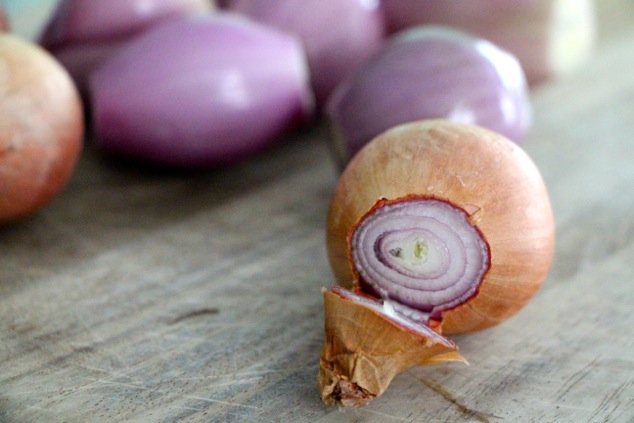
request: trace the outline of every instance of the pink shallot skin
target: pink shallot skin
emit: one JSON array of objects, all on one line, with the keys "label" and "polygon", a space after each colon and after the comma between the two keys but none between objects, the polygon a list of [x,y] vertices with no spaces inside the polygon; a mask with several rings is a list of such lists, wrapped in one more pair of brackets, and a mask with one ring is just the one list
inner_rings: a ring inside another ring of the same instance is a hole
[{"label": "pink shallot skin", "polygon": [[527,76],[530,85],[534,85],[554,76],[564,73],[579,66],[592,51],[596,36],[596,19],[592,0],[482,0],[474,1],[452,0],[383,0],[383,6],[387,24],[390,32],[396,32],[412,26],[424,24],[445,25],[457,28],[486,39],[515,55],[519,60]]},{"label": "pink shallot skin", "polygon": [[441,118],[461,123],[478,125],[494,131],[520,144],[530,127],[531,112],[526,79],[516,58],[487,41],[447,27],[419,26],[395,35],[380,52],[376,54],[335,90],[327,105],[327,114],[339,139],[337,147],[340,160],[345,163],[371,139],[394,126],[416,120]]},{"label": "pink shallot skin", "polygon": [[228,10],[241,13],[257,21],[265,23],[294,34],[300,38],[306,50],[310,69],[313,89],[318,103],[323,104],[337,85],[373,54],[379,50],[383,44],[385,32],[383,18],[378,0],[230,0],[226,2]]},{"label": "pink shallot skin", "polygon": [[81,90],[85,91],[89,76],[98,66],[129,41],[152,26],[159,24],[167,20],[192,14],[207,13],[215,8],[212,0],[63,0],[59,4],[40,37],[40,44],[53,53],[67,69]]},{"label": "pink shallot skin", "polygon": [[167,166],[186,167],[203,167],[229,164],[254,154],[275,141],[281,133],[312,115],[313,102],[308,80],[308,72],[301,44],[292,36],[235,15],[219,13],[213,15],[182,18],[151,29],[122,49],[95,72],[90,83],[90,96],[94,120],[95,143],[102,151]]}]

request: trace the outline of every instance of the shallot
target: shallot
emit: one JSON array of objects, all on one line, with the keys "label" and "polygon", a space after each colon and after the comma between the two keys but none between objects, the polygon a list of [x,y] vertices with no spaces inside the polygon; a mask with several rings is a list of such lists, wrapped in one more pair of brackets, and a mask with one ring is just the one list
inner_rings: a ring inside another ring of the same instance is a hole
[{"label": "shallot", "polygon": [[398,31],[408,27],[424,24],[448,25],[460,29],[489,40],[515,55],[519,60],[530,84],[536,84],[548,78],[569,72],[580,66],[592,52],[596,39],[596,20],[593,0],[483,0],[473,1],[451,0],[383,0],[383,5],[388,25],[391,31]]},{"label": "shallot", "polygon": [[297,35],[303,43],[306,50],[311,74],[312,84],[318,103],[323,104],[336,86],[382,46],[384,38],[384,23],[378,0],[228,0],[227,9],[245,14],[251,18]]},{"label": "shallot", "polygon": [[227,164],[254,154],[275,141],[280,134],[311,115],[313,102],[308,81],[308,72],[302,47],[294,37],[235,15],[218,13],[209,15],[178,19],[150,29],[121,50],[96,71],[91,79],[90,88],[96,146],[105,152],[170,166],[211,166]]},{"label": "shallot", "polygon": [[457,351],[457,346],[442,335],[476,331],[496,325],[519,311],[537,291],[547,275],[554,254],[554,220],[546,188],[536,165],[519,146],[500,135],[480,127],[441,120],[429,120],[400,125],[375,138],[352,159],[341,176],[332,199],[327,223],[327,249],[334,275],[341,286],[325,291],[326,338],[322,352],[319,380],[323,402],[348,406],[363,406],[386,390],[393,377],[411,367],[448,361],[465,361]]},{"label": "shallot", "polygon": [[418,27],[398,34],[378,53],[356,71],[354,75],[339,86],[328,102],[327,111],[337,139],[337,155],[344,164],[364,145],[375,136],[396,125],[420,119],[442,118],[458,122],[483,126],[501,134],[516,142],[521,142],[530,125],[531,112],[526,79],[515,57],[485,40],[445,27]]},{"label": "shallot", "polygon": [[49,203],[64,187],[74,171],[83,144],[84,122],[83,110],[77,89],[65,69],[47,52],[36,45],[15,36],[2,34],[0,38],[0,68],[2,72],[0,85],[0,225],[9,223],[28,217]]},{"label": "shallot", "polygon": [[80,89],[84,92],[90,74],[104,61],[128,42],[149,28],[174,18],[211,11],[215,7],[212,0],[61,0],[39,39],[42,46],[51,51],[68,70]]}]

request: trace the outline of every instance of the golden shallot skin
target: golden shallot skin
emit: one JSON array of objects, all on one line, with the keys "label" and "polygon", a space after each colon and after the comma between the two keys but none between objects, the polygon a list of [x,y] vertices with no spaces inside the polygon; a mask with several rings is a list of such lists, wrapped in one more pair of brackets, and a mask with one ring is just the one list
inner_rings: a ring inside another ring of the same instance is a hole
[{"label": "golden shallot skin", "polygon": [[[413,366],[461,359],[456,350],[442,335],[476,331],[498,324],[520,310],[538,290],[548,273],[554,252],[554,221],[546,188],[538,169],[522,148],[500,135],[480,127],[441,120],[428,120],[405,124],[384,132],[364,147],[351,161],[341,176],[332,199],[327,222],[327,249],[330,263],[339,286],[325,292],[326,312],[326,339],[322,353],[319,383],[324,403],[359,407],[382,393],[395,375]],[[423,351],[411,357],[402,352],[403,337]],[[372,330],[372,326],[382,327],[375,337],[358,335]],[[381,352],[373,351],[378,344]]]},{"label": "golden shallot skin", "polygon": [[48,203],[64,186],[73,172],[83,144],[84,124],[83,110],[78,92],[69,75],[51,55],[38,46],[11,35],[0,35],[0,225],[12,222],[27,217]]},{"label": "golden shallot skin", "polygon": [[428,365],[451,361],[466,363],[465,359],[458,353],[456,345],[424,326],[416,325],[404,318],[394,314],[386,315],[384,311],[384,305],[379,305],[379,301],[372,301],[338,287],[333,287],[332,291],[324,291],[326,341],[322,350],[318,380],[322,400],[329,405],[338,404],[345,407],[357,407],[364,406],[385,391],[391,381],[395,376],[411,367]]}]

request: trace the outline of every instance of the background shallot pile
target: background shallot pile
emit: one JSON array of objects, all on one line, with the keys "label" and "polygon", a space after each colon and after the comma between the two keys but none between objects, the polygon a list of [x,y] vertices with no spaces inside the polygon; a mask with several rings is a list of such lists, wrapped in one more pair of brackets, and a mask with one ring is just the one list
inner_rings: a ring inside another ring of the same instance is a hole
[{"label": "background shallot pile", "polygon": [[[489,128],[519,143],[530,127],[529,87],[576,67],[591,51],[595,34],[591,0],[485,0],[472,4],[458,0],[225,0],[216,5],[209,0],[61,0],[38,40],[40,46],[9,35],[0,35],[0,62],[9,74],[0,84],[0,225],[31,215],[54,197],[72,174],[84,137],[84,123],[88,120],[94,147],[105,154],[177,168],[224,166],[252,156],[274,143],[286,131],[325,117],[332,123],[339,163],[343,165],[370,139],[395,125],[421,119],[442,118]],[[9,21],[0,7],[0,28],[10,32]]]}]

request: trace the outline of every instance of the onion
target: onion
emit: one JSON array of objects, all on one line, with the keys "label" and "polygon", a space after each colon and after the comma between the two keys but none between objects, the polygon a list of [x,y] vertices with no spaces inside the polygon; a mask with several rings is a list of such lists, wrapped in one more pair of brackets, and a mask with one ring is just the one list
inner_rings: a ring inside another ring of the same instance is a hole
[{"label": "onion", "polygon": [[228,0],[228,9],[248,15],[252,19],[271,25],[299,36],[305,47],[311,72],[312,84],[318,103],[323,104],[336,86],[381,47],[384,37],[384,23],[378,0]]},{"label": "onion", "polygon": [[273,142],[279,134],[310,115],[312,103],[305,60],[301,46],[294,37],[230,14],[215,14],[176,20],[151,29],[116,54],[92,76],[90,88],[97,146],[107,152],[171,166],[209,166],[227,164],[253,154]]},{"label": "onion", "polygon": [[214,8],[212,0],[61,0],[40,38],[41,45],[52,52],[69,71],[81,90],[85,90],[89,75],[112,54],[133,38],[152,26],[174,18],[192,14],[208,12]]},{"label": "onion", "polygon": [[430,313],[431,318],[462,303],[474,295],[478,287],[473,281],[479,281],[488,269],[490,260],[488,246],[478,231],[468,221],[466,212],[444,201],[424,198],[413,198],[382,203],[361,221],[352,234],[351,243],[352,257],[359,275],[366,288],[379,297],[392,299],[403,305]]},{"label": "onion", "polygon": [[326,339],[322,353],[319,380],[322,398],[326,403],[353,406],[363,405],[382,393],[396,374],[414,366],[462,359],[448,340],[440,341],[438,335],[471,332],[493,326],[515,314],[531,299],[547,275],[554,254],[554,221],[546,188],[537,167],[520,147],[500,135],[480,127],[439,120],[413,122],[396,127],[375,138],[352,159],[339,180],[329,209],[327,229],[328,256],[336,279],[341,286],[325,292],[326,316]]},{"label": "onion", "polygon": [[525,77],[516,59],[487,41],[447,28],[439,27],[419,27],[405,32],[395,37],[352,76],[337,88],[327,105],[327,112],[337,137],[337,152],[340,160],[345,163],[364,145],[375,136],[396,125],[420,119],[443,118],[458,122],[483,126],[517,142],[522,140],[530,124],[530,107]]},{"label": "onion", "polygon": [[517,56],[531,85],[540,82],[551,76],[560,75],[578,67],[589,55],[593,48],[596,37],[596,26],[593,0],[482,0],[475,2],[456,0],[382,0],[388,25],[391,31],[398,31],[411,26],[423,24],[436,24],[452,26],[489,40]]},{"label": "onion", "polygon": [[84,126],[82,106],[77,91],[68,74],[58,62],[40,47],[14,36],[2,34],[0,38],[0,67],[2,74],[0,81],[0,152],[0,226],[29,216],[50,202],[68,181],[74,169],[82,147]]}]

